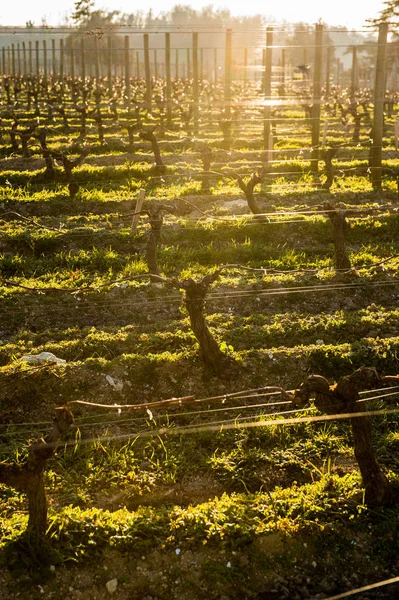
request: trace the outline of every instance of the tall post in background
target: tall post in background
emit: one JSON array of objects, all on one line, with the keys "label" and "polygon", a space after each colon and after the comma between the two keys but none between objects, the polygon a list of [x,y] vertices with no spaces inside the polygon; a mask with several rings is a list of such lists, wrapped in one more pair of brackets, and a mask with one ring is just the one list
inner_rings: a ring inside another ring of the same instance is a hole
[{"label": "tall post in background", "polygon": [[152,105],[152,87],[150,67],[149,42],[149,38],[148,34],[144,34],[144,58],[145,74],[146,86],[145,99],[148,109],[151,113]]},{"label": "tall post in background", "polygon": [[70,40],[70,73],[72,82],[71,85],[71,94],[72,102],[75,102],[75,55],[74,40],[72,37]]},{"label": "tall post in background", "polygon": [[330,44],[327,49],[326,70],[326,85],[325,89],[327,98],[330,93],[330,86],[331,70],[331,66],[332,52],[333,48]]},{"label": "tall post in background", "polygon": [[84,83],[86,75],[85,62],[85,41],[84,37],[82,37],[81,42],[81,75],[83,83]]},{"label": "tall post in background", "polygon": [[170,33],[165,33],[165,65],[166,87],[166,107],[167,125],[170,126],[172,121],[172,111],[171,102],[172,98],[171,79],[171,64],[170,41]]},{"label": "tall post in background", "polygon": [[64,41],[61,37],[60,42],[60,58],[59,75],[59,79],[62,86],[63,86],[64,72]]},{"label": "tall post in background", "polygon": [[190,79],[191,74],[190,67],[190,50],[188,47],[186,53],[187,64],[186,75],[187,79]]},{"label": "tall post in background", "polygon": [[47,68],[47,49],[46,40],[43,40],[43,73],[44,85],[47,86],[47,79],[48,75]]},{"label": "tall post in background", "polygon": [[55,39],[53,39],[51,40],[52,48],[52,74],[53,80],[55,80],[57,75],[57,67],[56,54]]},{"label": "tall post in background", "polygon": [[5,76],[7,74],[6,57],[6,53],[4,45],[2,48],[2,72]]},{"label": "tall post in background", "polygon": [[175,52],[175,75],[176,81],[179,77],[179,51],[176,47]]},{"label": "tall post in background", "polygon": [[17,43],[17,73],[19,77],[21,74],[21,58],[20,43]]},{"label": "tall post in background", "polygon": [[226,30],[225,62],[224,85],[224,119],[229,120],[231,116],[231,79],[232,57],[232,32],[231,28]]},{"label": "tall post in background", "polygon": [[243,74],[243,82],[245,88],[247,84],[247,78],[248,58],[248,50],[246,46],[244,49]]},{"label": "tall post in background", "polygon": [[351,79],[351,85],[350,89],[351,93],[351,97],[352,99],[355,95],[357,87],[357,50],[356,46],[352,46],[352,58]]},{"label": "tall post in background", "polygon": [[372,184],[375,189],[381,189],[382,169],[382,151],[383,135],[384,113],[385,88],[386,84],[386,63],[387,47],[388,23],[380,23],[379,29],[377,49],[376,70],[374,94],[374,102],[373,137],[373,144],[371,150],[370,163]]},{"label": "tall post in background", "polygon": [[156,81],[158,78],[158,66],[157,55],[157,51],[155,48],[153,52],[154,60],[153,64],[154,70],[153,68],[154,73],[154,77]]},{"label": "tall post in background", "polygon": [[198,33],[192,33],[192,53],[193,75],[193,103],[194,111],[193,115],[194,125],[194,135],[198,135],[199,121],[199,92],[198,69]]},{"label": "tall post in background", "polygon": [[95,52],[94,53],[95,69],[96,91],[96,104],[99,108],[101,100],[101,95],[100,91],[101,87],[101,75],[100,68],[99,45],[99,37],[96,35],[94,38],[94,48]]},{"label": "tall post in background", "polygon": [[35,42],[35,53],[36,71],[36,76],[39,77],[40,75],[40,63],[39,46],[39,42],[37,39]]},{"label": "tall post in background", "polygon": [[22,43],[23,67],[23,73],[25,77],[27,74],[27,59],[26,44],[24,40]]},{"label": "tall post in background", "polygon": [[263,139],[264,148],[266,151],[267,163],[272,149],[271,138],[271,107],[270,103],[272,94],[272,69],[273,37],[273,27],[268,27],[266,31],[266,46],[264,60],[264,80],[263,84],[264,92],[264,99],[265,103],[264,108],[264,126]]},{"label": "tall post in background", "polygon": [[12,67],[11,72],[12,70],[12,75],[14,78],[16,74],[16,70],[15,51],[15,46],[14,42],[11,46],[11,55]]},{"label": "tall post in background", "polygon": [[112,97],[113,93],[112,78],[112,36],[108,36],[107,43],[108,52],[107,55],[107,71],[108,91],[109,97]]},{"label": "tall post in background", "polygon": [[281,95],[285,97],[285,89],[286,69],[286,52],[285,48],[282,49],[281,60]]},{"label": "tall post in background", "polygon": [[214,48],[214,83],[216,84],[218,81],[218,53],[217,48]]},{"label": "tall post in background", "polygon": [[28,48],[28,57],[29,73],[32,74],[33,74],[33,60],[32,53],[33,55],[32,48],[32,41],[29,41]]},{"label": "tall post in background", "polygon": [[125,65],[125,90],[126,102],[129,107],[131,99],[130,74],[130,40],[129,35],[125,35],[125,59],[124,57]]},{"label": "tall post in background", "polygon": [[319,150],[320,128],[321,100],[321,73],[322,63],[323,41],[323,24],[316,24],[315,37],[314,69],[313,82],[313,95],[312,118],[312,133],[311,137],[312,141],[311,162],[311,169],[314,173],[318,171]]}]

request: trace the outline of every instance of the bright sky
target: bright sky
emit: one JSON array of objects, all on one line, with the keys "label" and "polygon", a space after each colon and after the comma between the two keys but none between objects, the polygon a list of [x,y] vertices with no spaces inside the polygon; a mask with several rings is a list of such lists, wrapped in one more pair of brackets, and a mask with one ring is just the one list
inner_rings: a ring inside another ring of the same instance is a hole
[{"label": "bright sky", "polygon": [[[275,2],[271,2],[256,0],[234,0],[222,1],[196,0],[190,1],[180,0],[150,0],[145,3],[140,4],[127,0],[96,0],[96,7],[115,10],[119,9],[123,12],[133,12],[139,9],[147,10],[151,7],[155,13],[169,10],[174,4],[188,4],[197,9],[210,4],[217,8],[223,8],[228,7],[233,15],[252,14],[262,13],[273,16],[278,20],[286,20],[291,22],[300,21],[313,23],[321,19],[331,25],[344,25],[350,28],[362,28],[367,18],[376,16],[383,4],[383,0],[279,0]],[[60,24],[73,8],[74,0],[16,0],[7,2],[3,0],[0,4],[0,25],[25,25],[26,21],[31,20],[36,24],[40,24],[42,17],[46,17],[48,24],[53,25]]]}]

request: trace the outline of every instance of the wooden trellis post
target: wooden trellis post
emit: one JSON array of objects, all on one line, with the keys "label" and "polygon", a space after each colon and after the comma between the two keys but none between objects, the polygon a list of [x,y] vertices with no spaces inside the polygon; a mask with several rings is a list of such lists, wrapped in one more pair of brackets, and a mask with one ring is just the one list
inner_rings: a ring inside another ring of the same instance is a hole
[{"label": "wooden trellis post", "polygon": [[108,87],[108,91],[109,97],[112,97],[113,93],[112,78],[112,36],[108,36],[107,41],[107,46],[108,50],[107,57],[107,73]]},{"label": "wooden trellis post", "polygon": [[33,62],[32,53],[33,55],[32,48],[32,43],[33,42],[29,41],[28,48],[28,57],[29,73],[33,73]]},{"label": "wooden trellis post", "polygon": [[269,26],[266,31],[266,46],[265,53],[264,76],[264,99],[265,103],[264,108],[264,119],[263,138],[264,148],[267,152],[267,158],[266,162],[268,162],[270,146],[270,139],[271,125],[270,121],[271,117],[271,108],[270,104],[272,93],[272,64],[273,28]]},{"label": "wooden trellis post", "polygon": [[51,40],[52,48],[52,74],[53,80],[55,80],[57,75],[57,67],[56,52],[55,39],[53,39]]},{"label": "wooden trellis post", "polygon": [[61,84],[62,85],[63,85],[64,75],[64,41],[61,37],[60,42],[60,57],[59,66],[59,80]]},{"label": "wooden trellis post", "polygon": [[172,108],[171,103],[172,99],[171,78],[171,67],[170,44],[170,33],[165,33],[165,64],[166,86],[166,107],[167,125],[170,126],[172,119]]},{"label": "wooden trellis post", "polygon": [[[96,86],[97,92],[99,92],[101,85],[101,76],[100,63],[99,44],[99,40],[98,36],[95,36],[94,40],[95,48],[95,72]],[[99,93],[97,93],[97,102],[98,104],[100,99],[99,97]]]},{"label": "wooden trellis post", "polygon": [[81,74],[82,82],[84,83],[86,75],[85,64],[85,41],[84,37],[82,37],[81,42],[81,50],[80,55],[81,61],[80,59]]},{"label": "wooden trellis post", "polygon": [[144,34],[144,60],[145,74],[146,86],[145,99],[148,109],[151,113],[152,105],[152,87],[150,66],[149,43],[149,38],[148,34]]},{"label": "wooden trellis post", "polygon": [[17,43],[17,73],[19,77],[21,74],[21,56],[20,43]]},{"label": "wooden trellis post", "polygon": [[232,58],[232,32],[231,28],[226,30],[225,47],[225,69],[224,92],[224,119],[229,120],[231,116],[231,80]]},{"label": "wooden trellis post", "polygon": [[15,77],[16,73],[16,69],[15,50],[15,44],[13,43],[11,47],[11,51],[12,69],[12,76]]},{"label": "wooden trellis post", "polygon": [[72,99],[74,102],[75,96],[75,53],[74,40],[72,37],[70,40],[70,73],[72,81],[71,91],[72,95]]},{"label": "wooden trellis post", "polygon": [[316,24],[315,39],[315,52],[314,65],[313,88],[312,124],[312,141],[311,164],[311,169],[314,173],[318,171],[319,150],[320,130],[321,98],[321,78],[322,56],[323,34],[323,24]]},{"label": "wooden trellis post", "polygon": [[2,72],[3,74],[7,74],[6,57],[6,53],[4,45],[2,48]]},{"label": "wooden trellis post", "polygon": [[357,87],[357,50],[356,46],[352,46],[352,58],[351,79],[351,97],[352,99],[355,95]]},{"label": "wooden trellis post", "polygon": [[134,213],[131,225],[131,232],[133,235],[136,231],[142,209],[143,204],[145,197],[145,190],[140,188],[136,204],[135,213]]},{"label": "wooden trellis post", "polygon": [[158,50],[154,49],[154,76],[156,81],[158,78],[158,66],[157,55],[157,51]]},{"label": "wooden trellis post", "polygon": [[193,110],[194,134],[197,135],[198,133],[199,109],[198,105],[199,99],[199,92],[198,69],[198,33],[192,33],[192,51],[193,73]]},{"label": "wooden trellis post", "polygon": [[43,75],[45,86],[47,86],[47,51],[46,40],[43,40]]},{"label": "wooden trellis post", "polygon": [[217,48],[214,48],[214,83],[216,84],[218,80],[218,55]]},{"label": "wooden trellis post", "polygon": [[280,92],[281,90],[281,95],[285,96],[285,90],[286,70],[286,52],[285,48],[282,49],[281,58],[281,85]]},{"label": "wooden trellis post", "polygon": [[383,133],[384,111],[385,88],[386,82],[386,61],[387,47],[388,23],[380,23],[379,28],[378,43],[374,96],[373,144],[371,150],[371,159],[370,163],[372,184],[375,189],[381,189],[382,167],[382,153]]},{"label": "wooden trellis post", "polygon": [[40,65],[39,46],[39,42],[37,39],[35,42],[35,50],[36,68],[36,76],[39,77],[40,75]]},{"label": "wooden trellis post", "polygon": [[187,48],[186,53],[187,66],[186,67],[186,78],[189,79],[190,79],[191,72],[190,71],[190,50],[191,49]]},{"label": "wooden trellis post", "polygon": [[175,52],[175,75],[176,81],[179,77],[179,51],[176,47]]},{"label": "wooden trellis post", "polygon": [[337,58],[336,61],[336,86],[339,87],[340,83],[341,67],[341,63],[339,58]]},{"label": "wooden trellis post", "polygon": [[331,69],[331,65],[332,53],[333,49],[331,45],[329,45],[327,49],[326,70],[326,89],[325,87],[326,92],[326,96],[328,97],[330,93],[330,85]]},{"label": "wooden trellis post", "polygon": [[24,40],[22,43],[22,48],[23,66],[23,73],[25,77],[27,74],[27,61],[26,44]]}]

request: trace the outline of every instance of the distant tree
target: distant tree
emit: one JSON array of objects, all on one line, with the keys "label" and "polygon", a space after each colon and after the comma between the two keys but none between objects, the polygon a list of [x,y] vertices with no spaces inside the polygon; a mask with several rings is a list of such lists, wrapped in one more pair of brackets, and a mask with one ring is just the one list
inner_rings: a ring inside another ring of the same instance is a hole
[{"label": "distant tree", "polygon": [[381,10],[379,15],[377,17],[368,19],[368,23],[372,25],[377,25],[381,23],[388,22],[393,23],[399,26],[399,0],[386,0],[383,4],[386,6]]},{"label": "distant tree", "polygon": [[94,7],[94,0],[76,0],[74,6],[74,10],[71,16],[72,20],[77,24],[82,24],[90,18],[92,11]]}]

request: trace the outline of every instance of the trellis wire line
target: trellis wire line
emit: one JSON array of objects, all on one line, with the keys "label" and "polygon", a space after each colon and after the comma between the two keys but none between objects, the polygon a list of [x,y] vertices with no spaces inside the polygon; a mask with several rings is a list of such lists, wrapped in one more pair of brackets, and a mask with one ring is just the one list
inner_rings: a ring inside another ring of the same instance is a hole
[{"label": "trellis wire line", "polygon": [[[197,417],[202,414],[207,414],[209,411],[198,411],[198,415],[196,412],[189,413],[173,414],[165,413],[167,414],[157,414],[156,417],[152,417],[146,416],[123,420],[124,421],[115,420],[102,422],[92,423],[78,424],[78,428],[81,429],[99,425],[109,426],[112,425],[119,425],[128,423],[147,422],[151,422],[155,423],[159,420],[164,418],[171,419],[180,418],[197,414]],[[311,410],[312,407],[301,409],[297,408],[288,411],[270,412],[253,415],[249,416],[248,418],[254,419],[264,415],[272,416],[290,414]],[[246,417],[241,417],[237,416],[231,419],[231,421],[239,421],[245,419]],[[230,420],[220,421],[220,423],[230,422]],[[251,407],[254,409],[258,408],[258,404]],[[239,410],[231,408],[228,410]],[[245,408],[251,408],[250,406]],[[192,424],[188,425],[192,427]]]},{"label": "trellis wire line", "polygon": [[[297,293],[309,293],[311,292],[320,293],[328,291],[341,291],[348,288],[355,289],[360,289],[367,286],[375,288],[380,287],[388,287],[397,285],[399,281],[379,282],[374,284],[371,282],[361,284],[345,285],[339,287],[333,286],[324,286],[320,287],[316,286],[312,286],[302,289],[293,288],[287,289],[255,290],[251,290],[250,292],[236,293],[229,295],[227,293],[212,297],[207,297],[207,300],[230,299],[255,296],[256,297],[278,295],[283,295]],[[126,308],[126,301],[114,302],[104,301],[102,302],[85,304],[70,306],[69,308],[84,310],[92,308],[101,308],[122,307]],[[129,303],[130,308],[159,305],[172,304],[181,304],[182,297],[172,297],[168,300],[160,299],[152,301],[138,301],[134,303]],[[51,313],[61,312],[65,312],[67,306],[51,307]],[[26,310],[21,309],[17,310],[8,310],[11,315],[21,314],[26,316]],[[44,315],[48,315],[49,307],[43,306]],[[40,313],[40,310],[34,313]],[[76,317],[79,314],[75,313]],[[74,320],[72,316],[71,321]]]},{"label": "trellis wire line", "polygon": [[367,585],[360,588],[353,589],[349,591],[336,595],[326,598],[326,600],[341,600],[360,593],[365,592],[395,583],[399,582],[399,576],[380,581],[376,583]]},{"label": "trellis wire line", "polygon": [[[341,283],[337,282],[330,284],[319,284],[307,286],[297,286],[263,289],[241,290],[236,291],[210,292],[206,295],[206,300],[229,297],[230,298],[235,297],[255,295],[272,295],[284,293],[311,291],[316,292],[343,289],[358,288],[366,286],[375,287],[382,287],[390,285],[398,285],[399,279],[398,280],[382,282],[364,281],[353,283]],[[98,292],[99,289],[122,283],[145,279],[157,278],[158,282],[180,288],[172,279],[165,278],[149,273],[137,274],[139,275],[128,276],[102,283],[83,286],[74,288],[52,287],[33,287],[18,283],[4,278],[1,282],[4,286],[8,286],[30,292],[36,292],[40,294],[44,294],[50,292],[62,293],[74,295],[90,292]],[[267,276],[269,270],[265,267],[257,268],[248,268],[241,265],[227,265],[230,271],[238,271],[242,270],[262,272],[263,276]],[[341,271],[341,275],[351,273],[355,268],[349,270]],[[399,255],[394,255],[391,259],[398,258]],[[371,267],[382,263],[375,263]],[[278,274],[285,274],[283,271]],[[387,258],[383,260],[387,263]],[[173,299],[177,296],[172,295]]]},{"label": "trellis wire line", "polygon": [[[192,221],[202,223],[204,219],[225,222],[229,223],[247,219],[257,223],[259,219],[301,215],[322,217],[327,214],[334,213],[338,210],[343,210],[349,213],[348,217],[354,216],[358,214],[381,212],[398,213],[399,208],[392,205],[375,206],[360,208],[356,206],[342,209],[324,209],[320,206],[319,210],[315,209],[298,211],[292,210],[261,213],[254,214],[248,213],[237,215],[231,215],[231,217],[222,217],[214,215],[208,215],[197,206],[184,198],[180,198],[179,200],[187,203],[199,212],[203,213],[204,217],[197,218],[176,216],[176,219],[182,219],[186,222]],[[99,213],[98,217],[106,218],[115,215],[116,218],[127,218],[133,216],[134,213],[127,213],[118,212],[114,213]],[[14,214],[19,216],[19,213],[12,211],[6,211],[0,214],[0,218],[9,214]],[[72,231],[69,229],[54,230],[63,233]],[[37,218],[43,217],[48,219],[48,215],[39,215]],[[132,199],[125,198],[125,202],[132,202]],[[175,223],[166,221],[166,224]],[[307,222],[301,220],[297,222]]]},{"label": "trellis wire line", "polygon": [[300,286],[287,288],[260,290],[249,290],[241,292],[211,292],[206,296],[206,300],[229,298],[248,296],[257,296],[272,295],[307,292],[316,292],[333,291],[347,289],[355,289],[362,288],[366,286],[373,287],[385,287],[399,284],[399,278],[397,281],[379,282],[368,282],[348,284],[328,284],[308,286]]},{"label": "trellis wire line", "polygon": [[[156,418],[161,418],[167,416],[168,418],[181,417],[219,412],[226,412],[234,410],[246,410],[283,405],[292,404],[292,401],[288,400],[288,401],[243,405],[238,407],[226,407],[215,409],[205,409],[201,411],[191,411],[174,414],[167,413],[163,415],[158,414]],[[117,424],[126,423],[131,421],[148,420],[148,417],[144,416],[145,417],[122,420],[118,420],[118,417],[111,421],[101,421],[97,423],[81,423],[77,421],[75,422],[83,427],[96,425]],[[399,395],[398,391],[397,391],[362,399],[356,400],[355,404],[383,398],[395,396]],[[265,414],[276,415],[287,414],[296,412],[300,412],[299,407],[292,410],[283,412],[279,411]],[[165,407],[159,406],[152,407],[155,410],[164,408],[168,409],[183,408],[172,404]],[[270,396],[279,394],[282,392],[274,392],[269,394]],[[143,410],[151,409],[151,403]],[[115,409],[115,406],[109,405],[109,410]],[[286,391],[287,394],[295,392],[295,390]],[[340,403],[336,402],[331,405],[336,406]],[[244,396],[239,398],[240,400],[246,397]],[[259,397],[263,396],[261,393]],[[368,390],[371,392],[374,390]]]},{"label": "trellis wire line", "polygon": [[[272,220],[268,217],[256,218],[255,213],[252,217],[244,215],[241,219],[239,214],[234,218],[228,218],[224,219],[207,215],[198,219],[189,219],[185,221],[177,220],[165,220],[161,232],[174,233],[179,233],[186,230],[194,231],[203,228],[216,233],[218,230],[209,230],[209,225],[213,222],[227,226],[231,225],[241,228],[266,225],[280,225],[298,223],[305,225],[314,224],[318,222],[325,222],[326,216],[321,209],[318,214],[311,215],[296,219],[279,218],[279,220]],[[125,242],[138,241],[152,232],[147,226],[151,223],[147,221],[142,221],[136,234],[125,239],[126,231],[130,226],[119,227],[120,221],[130,217],[114,217],[115,222],[108,227],[102,226],[93,227],[84,229],[83,225],[72,228],[63,228],[55,231],[58,235],[52,237],[57,238],[70,236],[74,238],[79,237],[102,236],[117,237],[123,235]],[[383,211],[379,214],[362,216],[354,215],[349,215],[345,218],[357,221],[368,221],[372,223],[373,219],[386,220],[392,216],[397,216],[396,211]],[[17,243],[21,241],[19,238],[9,237],[7,233],[0,231],[0,235],[6,240]],[[35,229],[30,230],[25,227],[24,231],[31,233],[35,232]],[[36,240],[46,239],[42,236],[32,238]],[[360,210],[359,215],[363,213]]]},{"label": "trellis wire line", "polygon": [[[272,188],[269,193],[275,194],[282,190],[289,190],[293,193],[300,191],[306,191],[306,189],[312,189],[326,192],[321,181],[287,181],[287,183],[281,183],[271,180],[265,184]],[[96,191],[99,193],[110,193],[115,190],[111,183],[101,182],[99,187],[98,182],[92,181],[88,182],[78,182],[83,185],[90,184],[82,191]],[[29,184],[30,187],[45,188],[51,193],[62,192],[62,189],[67,187],[67,182],[64,184],[53,183],[48,185],[40,183]],[[172,174],[168,175],[158,176],[151,177],[152,180],[173,178],[178,180],[187,177],[183,174]],[[363,167],[355,167],[351,168],[339,169],[340,173],[347,173],[357,171]],[[196,176],[190,175],[188,179],[180,183],[187,184],[192,180],[202,177],[204,173],[200,173]],[[310,171],[304,172],[293,172],[287,175],[298,175],[301,178],[305,175],[311,175]],[[26,198],[3,198],[2,200],[25,202]],[[365,170],[358,176],[366,178],[369,182],[368,174]],[[279,174],[276,172],[275,176],[282,176],[287,174],[283,172]],[[252,175],[253,171],[242,177],[246,177]],[[230,175],[223,175],[222,177],[228,179]],[[69,199],[69,194],[62,194]],[[389,181],[395,182],[396,180],[393,178]],[[101,189],[106,187],[108,188],[107,190]],[[126,197],[121,200],[128,200]],[[399,174],[394,176],[399,177]],[[364,166],[365,169],[369,167]],[[325,174],[319,173],[323,176]],[[118,185],[116,189],[121,186]],[[34,191],[32,195],[36,193]]]},{"label": "trellis wire line", "polygon": [[[350,413],[340,413],[332,415],[328,415],[303,417],[295,417],[284,419],[261,420],[256,422],[243,422],[238,424],[232,423],[225,425],[209,425],[194,426],[190,428],[186,427],[174,427],[169,428],[163,427],[150,431],[112,436],[100,436],[97,438],[87,438],[79,440],[78,444],[94,444],[99,441],[102,442],[107,442],[119,440],[126,440],[134,438],[153,437],[158,437],[162,435],[182,435],[194,433],[217,432],[221,432],[237,429],[245,429],[249,428],[286,425],[332,421],[346,420],[355,418],[375,416],[386,414],[399,414],[399,408],[391,409]],[[64,446],[75,446],[77,442],[67,442]],[[58,443],[48,443],[49,448],[54,446]]]},{"label": "trellis wire line", "polygon": [[[279,386],[261,386],[263,387],[248,389],[230,393],[223,394],[216,396],[196,399],[193,395],[180,398],[171,398],[158,401],[158,407],[161,403],[164,406],[169,406],[172,404],[181,404],[182,401],[188,403],[195,403],[215,401],[221,401],[236,398],[240,399],[245,394],[260,392],[266,392],[267,389],[273,396],[275,392],[284,394],[284,390]],[[108,409],[112,408],[119,409],[128,408],[134,410],[150,407],[149,403],[147,402],[140,405],[135,404],[131,405],[110,405],[77,400],[71,400],[70,404],[77,404]],[[155,409],[154,403],[151,404]]]},{"label": "trellis wire line", "polygon": [[[158,179],[161,183],[167,179],[175,179],[177,180],[185,178],[187,183],[194,178],[201,178],[205,175],[216,176],[223,179],[237,180],[237,176],[244,177],[250,177],[256,169],[258,170],[262,168],[262,162],[258,160],[252,169],[246,173],[239,171],[236,175],[232,166],[234,163],[227,165],[230,170],[229,172],[215,171],[204,171],[198,170],[167,173],[159,175],[153,173],[153,163],[146,163],[149,167],[143,177],[138,179],[144,183],[155,183]],[[310,171],[307,164],[311,161],[310,156],[307,158],[299,158],[304,165],[303,169],[291,171],[272,171],[266,174],[266,182],[270,185],[277,182],[273,181],[273,177],[294,176],[301,177],[310,175],[314,177],[324,175],[323,171],[316,174]],[[30,182],[28,181],[24,184],[15,183],[10,185],[6,184],[0,184],[0,187],[6,188],[8,192],[12,189],[18,191],[28,187],[45,188],[49,190],[56,187],[60,190],[67,187],[69,181],[42,182]],[[102,187],[116,185],[126,185],[126,180],[129,176],[128,171],[125,177],[119,177],[114,179],[86,180],[77,179],[77,183],[84,185],[96,185],[97,189]],[[361,164],[351,167],[345,167],[338,164],[334,166],[335,175],[340,175],[355,171],[361,171],[361,175],[367,175],[369,167],[366,157],[358,160]],[[270,163],[285,164],[292,162],[292,159],[277,159],[270,161]],[[309,182],[293,181],[290,182],[291,187],[301,184]],[[340,160],[340,164],[347,162],[352,163],[352,159],[348,158]],[[304,150],[298,148],[298,152],[311,152],[312,148],[310,147]],[[392,170],[391,176],[398,176],[399,172]],[[10,198],[10,200],[25,200],[25,198]],[[114,167],[125,167],[122,163]],[[277,184],[280,188],[285,187],[281,184]],[[166,163],[166,167],[171,166]],[[384,170],[389,170],[385,166]],[[129,200],[127,197],[122,199]]]},{"label": "trellis wire line", "polygon": [[[201,411],[191,411],[185,412],[157,414],[155,420],[160,419],[165,417],[169,418],[173,418],[187,417],[187,416],[211,414],[218,412],[222,412],[239,411],[249,409],[256,410],[254,409],[269,407],[278,404],[291,404],[290,400],[282,403],[272,403],[250,404],[237,407],[227,407],[215,409],[205,409]],[[126,419],[120,420],[117,416],[111,421],[100,421],[93,423],[91,422],[83,423],[75,421],[79,427],[88,427],[96,425],[104,425],[115,424],[119,425],[132,422],[143,421],[143,420],[148,421],[149,419],[148,415],[146,416],[138,417],[130,419]],[[279,411],[272,413],[266,413],[274,415],[285,414]],[[171,405],[171,409],[176,408]],[[154,408],[153,411],[160,409]],[[147,410],[151,410],[150,406]]]},{"label": "trellis wire line", "polygon": [[[126,302],[105,302],[101,304],[97,304],[93,303],[79,306],[62,306],[51,309],[53,314],[65,312],[66,308],[74,309],[75,314],[74,316],[69,317],[65,316],[69,323],[76,323],[75,317],[83,316],[82,311],[90,309],[101,309],[121,307],[126,307]],[[180,305],[182,301],[181,298],[172,299],[155,301],[151,303],[140,302],[130,303],[130,307],[134,309],[138,307],[149,306],[153,307],[157,305],[173,304],[174,303]],[[263,293],[259,293],[255,296],[260,296],[283,295],[293,293],[308,293],[312,291],[308,289],[296,291],[294,290],[290,291],[286,291]],[[13,310],[12,315],[14,316],[18,314],[26,316],[26,310],[20,309],[18,310]],[[346,288],[331,288],[328,290],[318,290],[318,292],[329,291],[341,291]],[[235,296],[236,298],[245,297],[251,297],[251,294],[242,294]],[[48,315],[48,307],[43,307],[43,315]],[[78,313],[75,312],[79,308],[83,309]],[[396,285],[396,281],[395,283],[389,283],[386,285]],[[35,312],[35,315],[40,314],[40,310]],[[223,299],[225,296],[221,296],[216,299]],[[374,287],[387,287],[385,286],[379,285]]]},{"label": "trellis wire line", "polygon": [[48,433],[53,429],[50,427],[48,427],[44,429],[40,429],[39,431],[33,430],[20,430],[17,432],[12,432],[8,431],[4,432],[0,432],[0,440],[3,438],[16,438],[19,434],[20,436],[24,435],[25,437],[29,435],[30,436],[36,437],[40,435],[41,436],[44,434]]},{"label": "trellis wire line", "polygon": [[[254,409],[282,405],[292,404],[289,400],[284,402],[253,404],[255,405],[244,405],[237,407],[229,407],[217,409],[207,409],[203,411],[192,411],[175,414],[169,414],[157,415],[157,419],[164,417],[171,418],[205,414],[217,412],[224,412],[236,410]],[[75,425],[80,429],[86,427],[91,427],[99,425],[105,426],[114,424],[119,425],[133,422],[146,421],[150,420],[148,416],[144,416],[136,418],[119,420],[118,418],[113,420],[84,423],[80,422],[76,418]],[[280,411],[249,416],[249,418],[254,419],[265,415],[272,416],[276,416],[301,412],[312,410],[314,407],[298,408],[299,407],[286,411]],[[372,400],[399,395],[397,391],[391,393],[380,395],[374,397],[357,400],[355,404]],[[0,434],[0,437],[11,436],[16,436],[16,432],[7,432]],[[51,424],[51,422],[25,423],[24,425],[32,425]],[[222,424],[230,422],[224,419],[224,421],[212,422],[211,425]],[[245,417],[235,417],[231,422],[245,420]],[[29,433],[38,434],[34,431],[22,431],[21,433],[25,435]],[[23,425],[18,423],[5,425],[14,427]],[[369,393],[377,390],[369,390],[360,393]],[[280,394],[280,392],[273,392],[268,395],[273,395]],[[115,406],[110,405],[108,409],[115,409]],[[267,394],[259,394],[260,397]],[[237,398],[242,399],[246,397],[245,396]],[[45,431],[51,430],[48,427]],[[294,389],[289,392],[294,392]]]},{"label": "trellis wire line", "polygon": [[371,390],[360,391],[359,394],[361,395],[365,395],[365,394],[377,392],[382,391],[387,391],[395,389],[397,389],[397,386],[391,386],[389,387],[375,388]]},{"label": "trellis wire line", "polygon": [[[237,407],[225,407],[218,409],[205,409],[202,411],[197,411],[181,412],[168,416],[183,416],[195,414],[211,413],[221,411],[226,411],[243,409],[248,408],[248,409],[260,407],[286,405],[291,403],[290,399],[286,401],[261,403],[259,404],[248,404]],[[189,404],[194,405],[198,403],[214,402],[215,398],[206,398],[202,399],[194,400],[193,401],[184,405],[178,405],[171,404],[164,407],[162,406],[154,406],[150,403],[141,408],[141,410],[147,410],[147,408],[155,410],[164,409],[162,408],[177,410],[182,410]],[[260,398],[268,396],[279,395],[282,393],[278,391],[279,392],[271,392],[263,394],[258,394],[245,396],[245,395],[236,397],[237,400],[242,400],[250,398]],[[122,409],[111,405],[106,407],[110,410],[120,410]],[[82,420],[89,417],[76,418],[76,422],[81,423]],[[83,423],[83,425],[92,425],[93,423],[89,422],[87,423]],[[219,398],[219,402],[223,403],[225,400]],[[102,413],[96,413],[95,418]],[[125,422],[118,420],[118,423]],[[109,422],[116,422],[114,420]]]}]

